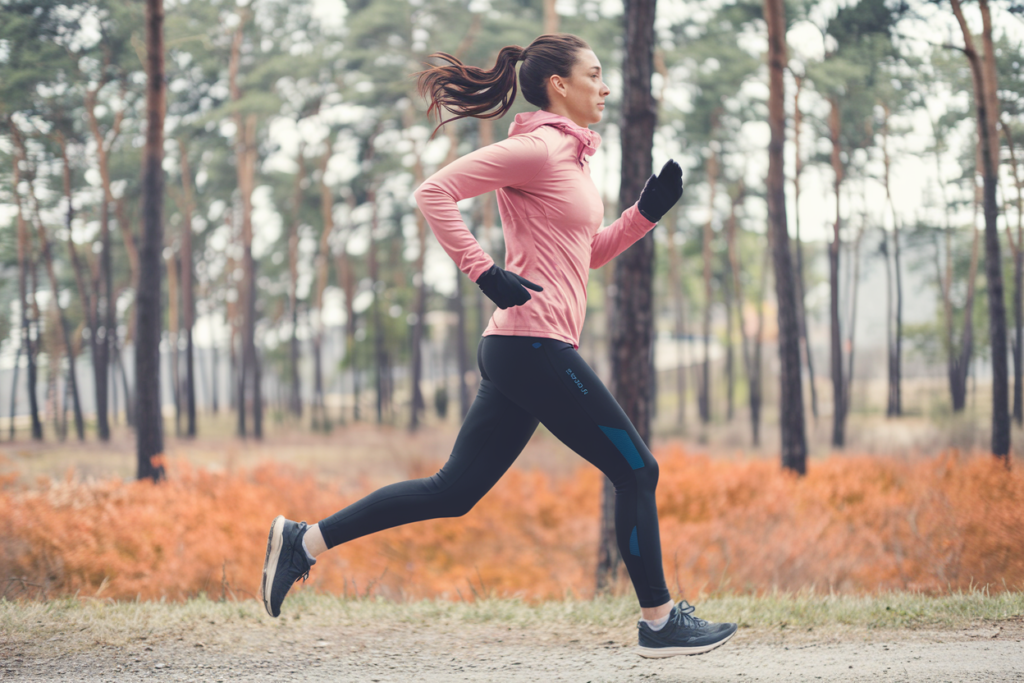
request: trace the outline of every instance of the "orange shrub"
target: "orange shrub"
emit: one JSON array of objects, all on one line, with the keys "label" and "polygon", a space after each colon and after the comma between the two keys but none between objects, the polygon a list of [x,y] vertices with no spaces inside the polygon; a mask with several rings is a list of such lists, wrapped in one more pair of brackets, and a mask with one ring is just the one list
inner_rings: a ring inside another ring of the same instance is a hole
[{"label": "orange shrub", "polygon": [[[952,454],[906,462],[876,457],[835,457],[815,462],[802,480],[782,473],[775,462],[715,460],[670,447],[660,452],[659,511],[665,570],[670,589],[681,596],[712,591],[758,592],[771,589],[858,592],[903,589],[937,592],[983,585],[996,589],[1024,589],[1024,478],[984,455],[969,457]],[[42,585],[46,595],[76,594],[124,599],[184,599],[203,591],[215,597],[240,598],[257,594],[269,522],[278,513],[313,523],[359,497],[341,494],[337,482],[323,482],[287,466],[270,463],[240,474],[214,473],[171,462],[171,480],[156,486],[148,483],[48,481],[35,490],[18,489],[8,480],[0,491],[0,571],[8,595],[31,595],[27,583]],[[330,593],[408,598],[437,597],[473,600],[478,594],[517,595],[533,600],[590,595],[595,570],[600,473],[586,465],[573,477],[553,478],[541,472],[512,470],[466,517],[411,524],[357,540],[323,555],[309,577],[311,586]],[[620,590],[630,590],[623,574]]]}]

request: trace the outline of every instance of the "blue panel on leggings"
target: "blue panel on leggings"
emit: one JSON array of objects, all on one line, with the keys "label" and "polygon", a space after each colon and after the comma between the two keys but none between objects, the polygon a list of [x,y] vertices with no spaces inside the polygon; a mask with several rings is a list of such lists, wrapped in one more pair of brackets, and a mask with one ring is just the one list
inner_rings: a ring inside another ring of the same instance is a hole
[{"label": "blue panel on leggings", "polygon": [[632,531],[629,543],[629,549],[631,555],[639,557],[640,555],[638,542],[637,529],[635,526]]},{"label": "blue panel on leggings", "polygon": [[540,342],[536,342],[532,344],[533,348],[540,348],[542,344]]},{"label": "blue panel on leggings", "polygon": [[619,450],[634,470],[644,467],[642,458],[625,430],[609,427],[599,425],[600,428]]}]

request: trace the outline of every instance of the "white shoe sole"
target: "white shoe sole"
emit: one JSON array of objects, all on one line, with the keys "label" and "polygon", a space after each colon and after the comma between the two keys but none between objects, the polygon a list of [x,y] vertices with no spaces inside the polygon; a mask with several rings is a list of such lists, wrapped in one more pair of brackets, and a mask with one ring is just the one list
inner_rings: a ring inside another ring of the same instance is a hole
[{"label": "white shoe sole", "polygon": [[280,515],[273,520],[268,538],[267,548],[263,572],[263,579],[261,585],[261,596],[266,610],[270,616],[274,616],[272,612],[270,603],[273,583],[283,543],[283,530],[286,518]]},{"label": "white shoe sole", "polygon": [[735,635],[736,631],[719,641],[711,644],[701,646],[689,647],[679,647],[647,648],[638,646],[635,650],[640,656],[647,658],[664,658],[681,655],[696,655],[705,653],[718,647],[726,643]]}]

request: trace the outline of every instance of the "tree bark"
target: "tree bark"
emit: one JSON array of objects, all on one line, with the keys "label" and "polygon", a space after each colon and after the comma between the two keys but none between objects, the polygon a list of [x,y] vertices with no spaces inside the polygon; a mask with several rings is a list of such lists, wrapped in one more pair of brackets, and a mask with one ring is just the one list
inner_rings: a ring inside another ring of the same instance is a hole
[{"label": "tree bark", "polygon": [[170,249],[166,261],[166,268],[168,283],[168,314],[171,387],[175,410],[175,437],[181,437],[181,419],[182,407],[179,338],[179,325],[180,317],[177,255]]},{"label": "tree bark", "polygon": [[[43,260],[51,286],[51,290],[61,332],[63,343],[67,353],[69,365],[69,374],[68,378],[69,390],[72,396],[76,433],[79,441],[84,441],[84,422],[77,385],[75,357],[70,327],[59,299],[59,285],[54,269],[52,252],[46,230],[40,218],[38,203],[32,183],[30,178],[29,185],[34,212],[34,220],[39,238]],[[69,232],[72,219],[72,208],[69,194],[68,196],[68,210],[66,214],[66,225]],[[54,359],[49,362],[54,365]],[[56,365],[60,366],[58,358]]]},{"label": "tree bark", "polygon": [[735,295],[738,302],[739,327],[741,336],[741,350],[748,383],[749,403],[753,446],[759,446],[761,394],[761,350],[763,331],[764,292],[766,287],[766,278],[768,267],[767,257],[771,247],[765,249],[765,261],[762,265],[761,281],[758,296],[758,326],[753,345],[753,349],[743,321],[743,304],[745,300],[744,289],[740,275],[741,269],[737,245],[735,211],[736,204],[742,200],[745,190],[742,183],[734,200],[727,228],[727,239],[728,257]]},{"label": "tree bark", "polygon": [[[234,115],[236,130],[235,145],[236,167],[242,215],[241,226],[242,254],[241,264],[243,273],[238,299],[242,319],[240,361],[237,374],[237,383],[238,436],[247,437],[246,413],[251,404],[253,435],[258,439],[262,438],[262,407],[257,356],[254,337],[256,308],[255,295],[255,266],[252,255],[252,193],[254,189],[257,156],[256,139],[257,117],[252,113],[245,115],[239,108]],[[245,23],[252,14],[247,8],[239,10],[239,21],[233,36],[229,64],[229,88],[231,100],[236,103],[241,100],[242,94],[238,79]]]},{"label": "tree bark", "polygon": [[[21,315],[21,347],[24,351],[27,359],[27,368],[28,396],[30,409],[32,438],[39,441],[43,439],[42,424],[39,417],[36,393],[36,370],[34,348],[31,332],[29,312],[29,297],[28,286],[32,252],[31,239],[19,190],[20,180],[20,161],[25,158],[23,143],[14,123],[8,117],[8,125],[16,150],[13,161],[13,195],[16,203],[19,274],[19,307]],[[34,289],[31,295],[34,300]]]},{"label": "tree bark", "polygon": [[147,84],[146,88],[147,120],[143,174],[143,237],[140,252],[140,270],[137,313],[137,333],[135,358],[138,478],[159,481],[165,477],[163,459],[163,430],[160,395],[160,351],[161,303],[160,299],[161,257],[163,246],[162,212],[164,177],[162,168],[164,104],[165,93],[162,0],[146,0]]},{"label": "tree bark", "polygon": [[1012,351],[1014,363],[1014,393],[1013,416],[1019,425],[1024,424],[1024,387],[1022,383],[1022,337],[1024,333],[1024,300],[1021,293],[1024,288],[1024,185],[1020,177],[1016,157],[1014,141],[1008,126],[1003,122],[1001,126],[1006,137],[1010,155],[1011,167],[1017,192],[1017,238],[1014,240],[1012,227],[1007,226],[1007,240],[1010,247],[1014,266],[1013,283],[1014,333]]},{"label": "tree bark", "polygon": [[1010,421],[1008,394],[1007,330],[1000,250],[997,227],[998,210],[997,199],[999,145],[996,127],[999,118],[995,64],[991,18],[987,0],[978,0],[983,22],[982,40],[985,51],[984,61],[976,51],[973,37],[967,25],[958,0],[951,0],[954,13],[961,28],[965,44],[964,52],[970,64],[974,89],[983,182],[983,201],[985,224],[985,264],[988,300],[992,372],[992,425],[991,448],[993,455],[1002,459],[1009,467]]},{"label": "tree bark", "polygon": [[888,123],[890,116],[889,106],[882,104],[885,116],[883,124],[883,143],[884,177],[887,201],[893,220],[893,237],[892,266],[889,262],[888,236],[883,229],[886,247],[887,282],[891,282],[889,288],[894,289],[887,296],[887,307],[894,310],[888,315],[887,320],[892,329],[888,334],[888,389],[887,416],[896,417],[902,415],[902,394],[901,390],[902,368],[902,283],[900,261],[900,228],[891,193],[891,162],[888,150]]},{"label": "tree bark", "polygon": [[852,244],[853,256],[853,266],[849,284],[850,294],[850,309],[846,324],[847,336],[845,345],[847,350],[847,365],[845,376],[843,402],[844,410],[843,414],[844,422],[848,414],[851,403],[851,388],[853,380],[855,351],[855,334],[859,288],[860,268],[860,247],[862,238],[865,231],[867,218],[866,213],[862,218],[862,223]]},{"label": "tree bark", "polygon": [[325,179],[328,165],[332,152],[334,137],[330,134],[325,142],[325,151],[321,158],[319,183],[321,206],[322,230],[316,260],[316,273],[317,277],[314,304],[316,312],[316,323],[314,333],[314,373],[313,428],[326,430],[330,428],[330,421],[325,408],[323,381],[322,350],[325,326],[323,320],[323,295],[328,283],[330,256],[330,239],[334,232],[333,209],[333,197]]},{"label": "tree bark", "polygon": [[297,158],[297,169],[293,189],[293,207],[294,213],[288,237],[289,279],[289,304],[291,324],[291,336],[289,346],[289,388],[288,411],[297,418],[301,418],[302,412],[301,392],[298,368],[299,356],[299,344],[297,334],[298,310],[297,290],[298,270],[298,231],[301,218],[302,191],[301,184],[305,175],[304,146],[300,143]]},{"label": "tree bark", "polygon": [[19,344],[16,353],[15,363],[13,369],[10,398],[9,425],[9,435],[8,440],[13,442],[15,433],[15,421],[17,402],[17,390],[20,367],[20,361],[23,350],[23,346]]},{"label": "tree bark", "polygon": [[817,421],[818,411],[813,356],[807,324],[805,293],[806,292],[799,206],[801,185],[800,180],[803,168],[803,161],[800,150],[800,139],[803,115],[799,103],[804,77],[795,76],[796,88],[794,96],[794,124],[795,168],[794,179],[795,233],[796,279],[799,326],[802,350],[807,363],[809,394],[812,415]]},{"label": "tree bark", "polygon": [[[652,278],[654,247],[652,230],[621,254],[615,264],[615,295],[612,302],[615,323],[611,330],[611,391],[643,441],[649,441],[651,416],[650,386],[652,381],[653,305]],[[625,33],[623,70],[621,183],[619,194],[619,206],[624,209],[636,202],[651,171],[653,134],[657,118],[657,104],[651,92],[656,0],[626,0],[624,24]],[[614,492],[606,479],[604,484],[596,582],[597,592],[607,591],[613,583],[621,561],[614,530]]]},{"label": "tree bark", "polygon": [[799,343],[800,335],[798,304],[786,217],[784,157],[785,130],[784,87],[783,71],[786,64],[785,23],[783,0],[764,0],[765,19],[768,26],[769,60],[769,122],[771,134],[769,146],[769,170],[766,184],[771,248],[774,263],[779,332],[781,457],[783,467],[803,475],[806,471],[806,442]]},{"label": "tree bark", "polygon": [[185,212],[182,227],[180,257],[181,269],[181,299],[182,319],[186,344],[185,360],[184,403],[186,419],[186,436],[193,439],[196,435],[196,401],[193,333],[195,304],[193,287],[192,218],[193,203],[191,174],[188,159],[188,151],[183,138],[178,139],[183,189],[184,208]]},{"label": "tree bark", "polygon": [[[707,165],[709,189],[709,214],[703,230],[702,252],[704,292],[705,298],[703,316],[703,356],[701,370],[701,380],[699,388],[699,412],[702,424],[707,424],[711,421],[710,374],[710,337],[712,294],[712,276],[711,269],[713,233],[712,226],[717,174],[717,158],[713,147]],[[712,123],[712,136],[716,126]]]},{"label": "tree bark", "polygon": [[544,19],[543,34],[554,34],[559,32],[560,18],[556,11],[556,0],[543,0],[543,11]]},{"label": "tree bark", "polygon": [[369,247],[367,254],[368,273],[372,284],[373,300],[371,307],[371,319],[373,327],[374,364],[376,397],[376,422],[382,425],[387,399],[387,353],[380,308],[384,284],[379,278],[378,248],[376,237],[378,221],[378,211],[376,195],[376,188],[372,187],[367,192],[367,200],[372,206]]},{"label": "tree bark", "polygon": [[96,305],[97,309],[96,326],[93,331],[94,370],[96,401],[96,413],[98,436],[103,441],[108,441],[110,436],[108,415],[108,391],[110,356],[112,333],[115,328],[115,303],[113,294],[110,231],[110,207],[114,203],[109,165],[109,152],[119,134],[125,111],[124,107],[116,113],[109,141],[101,132],[95,111],[99,92],[108,81],[105,76],[94,89],[87,91],[85,98],[85,110],[90,128],[96,144],[99,170],[103,187],[103,197],[100,206],[100,240],[102,247],[100,254]]},{"label": "tree bark", "polygon": [[833,239],[829,246],[830,284],[830,306],[831,368],[833,391],[833,420],[832,443],[833,447],[843,447],[845,440],[844,432],[846,407],[844,403],[845,391],[844,387],[842,341],[840,325],[839,277],[841,238],[841,186],[843,179],[843,169],[840,154],[840,112],[838,98],[833,96],[829,99],[831,105],[829,126],[832,144],[831,161],[834,173],[834,186],[836,214],[833,230]]}]

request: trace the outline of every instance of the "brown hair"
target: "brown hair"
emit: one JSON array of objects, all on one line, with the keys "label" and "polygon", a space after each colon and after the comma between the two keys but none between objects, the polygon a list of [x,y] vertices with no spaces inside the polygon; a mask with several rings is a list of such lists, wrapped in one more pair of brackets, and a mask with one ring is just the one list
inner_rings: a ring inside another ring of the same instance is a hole
[{"label": "brown hair", "polygon": [[[421,95],[432,100],[426,114],[436,113],[440,121],[434,132],[444,124],[464,117],[501,118],[511,107],[517,93],[516,62],[523,60],[518,79],[525,99],[530,103],[541,108],[549,105],[546,83],[552,74],[568,79],[580,50],[591,49],[585,41],[571,33],[542,34],[525,49],[517,45],[507,46],[500,50],[494,67],[490,70],[465,65],[455,56],[442,52],[433,53],[430,57],[446,60],[450,65],[432,67],[412,75],[418,76],[418,89]],[[443,121],[440,111],[442,107],[457,115]]]}]

